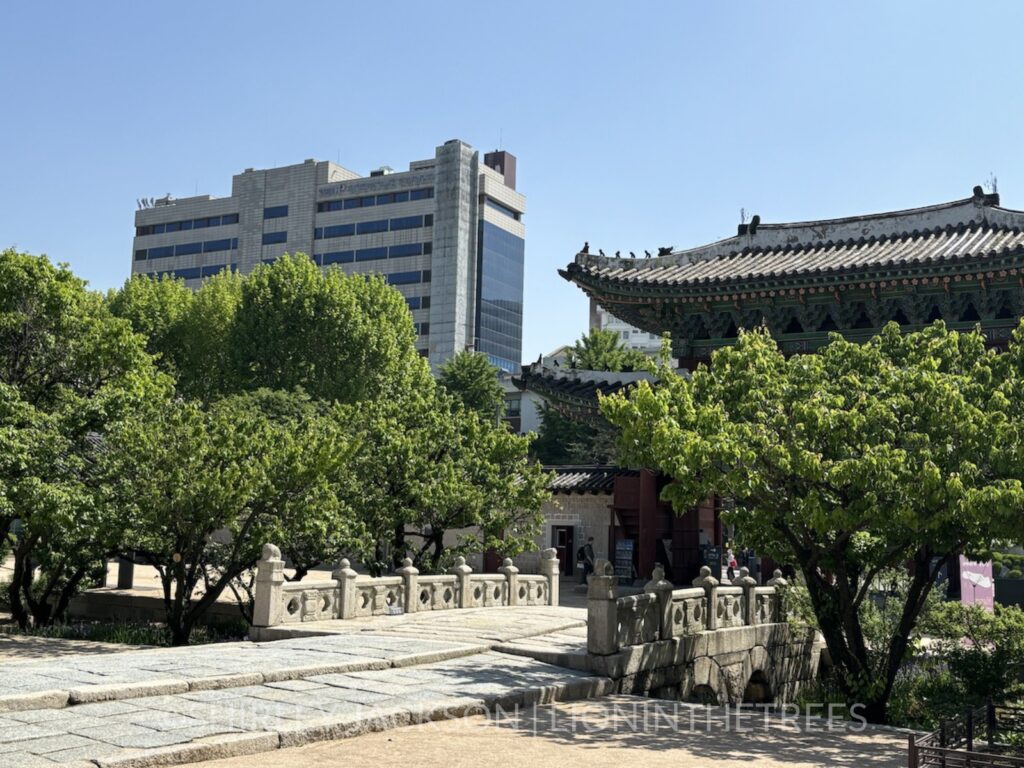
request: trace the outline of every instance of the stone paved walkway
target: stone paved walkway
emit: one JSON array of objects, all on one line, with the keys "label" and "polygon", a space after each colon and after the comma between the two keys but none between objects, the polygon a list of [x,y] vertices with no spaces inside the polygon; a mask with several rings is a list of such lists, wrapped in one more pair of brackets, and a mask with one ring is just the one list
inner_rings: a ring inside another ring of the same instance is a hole
[{"label": "stone paved walkway", "polygon": [[262,643],[228,643],[181,649],[142,650],[49,660],[0,663],[0,768],[78,763],[105,768],[141,768],[258,752],[491,709],[495,707],[601,695],[609,690],[608,680],[542,663],[532,658],[495,652],[492,647],[549,631],[556,634],[581,623],[565,610],[524,608],[451,611],[431,616],[383,617],[365,621],[337,622],[331,633]]},{"label": "stone paved walkway", "polygon": [[[507,709],[537,702],[601,695],[609,691],[610,681],[508,655],[486,652],[417,666],[310,675],[260,684],[82,704],[61,708],[41,708],[7,712],[0,716],[0,766],[27,768],[86,760],[105,768],[127,768],[194,761],[238,754],[248,754],[432,720],[458,717],[500,706]],[[306,642],[317,645],[337,638],[316,638]]]}]

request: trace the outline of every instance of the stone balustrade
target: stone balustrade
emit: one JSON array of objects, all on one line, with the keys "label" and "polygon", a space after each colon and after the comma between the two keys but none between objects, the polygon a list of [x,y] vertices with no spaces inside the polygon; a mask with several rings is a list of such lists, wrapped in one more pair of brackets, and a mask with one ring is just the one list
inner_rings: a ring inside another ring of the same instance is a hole
[{"label": "stone balustrade", "polygon": [[781,623],[785,620],[781,588],[787,584],[778,569],[766,587],[758,586],[746,568],[741,568],[739,575],[731,584],[720,584],[706,565],[690,588],[675,589],[664,577],[663,568],[657,566],[643,594],[619,597],[617,593],[617,578],[609,561],[599,560],[588,583],[588,653],[605,656],[617,653],[623,648],[729,628]]},{"label": "stone balustrade", "polygon": [[453,609],[515,606],[559,605],[559,565],[554,548],[541,552],[541,575],[521,574],[508,558],[496,574],[474,573],[461,556],[447,574],[421,576],[408,557],[393,576],[373,578],[361,577],[345,559],[327,580],[289,582],[285,579],[284,562],[277,546],[266,544],[257,568],[253,626],[261,628],[296,623]]}]

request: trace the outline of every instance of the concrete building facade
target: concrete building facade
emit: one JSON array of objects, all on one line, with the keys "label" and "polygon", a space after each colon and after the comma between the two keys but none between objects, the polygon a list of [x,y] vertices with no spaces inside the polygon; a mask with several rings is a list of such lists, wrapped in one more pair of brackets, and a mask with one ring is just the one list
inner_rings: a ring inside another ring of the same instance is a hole
[{"label": "concrete building facade", "polygon": [[660,352],[662,340],[660,335],[639,329],[620,319],[603,308],[591,298],[589,312],[589,329],[593,329],[613,331],[619,336],[623,345],[628,348],[637,350],[649,355],[656,355]]},{"label": "concrete building facade", "polygon": [[395,172],[385,166],[364,177],[332,162],[308,160],[300,164],[262,170],[248,169],[233,177],[231,197],[221,198],[205,195],[179,199],[168,197],[141,206],[136,215],[131,272],[179,277],[195,288],[206,278],[228,268],[246,273],[287,253],[307,253],[321,268],[336,266],[348,273],[380,273],[406,297],[418,335],[417,348],[435,367],[460,350],[479,350],[504,371],[517,371],[521,358],[524,261],[525,257],[524,196],[516,191],[516,157],[502,150],[481,155],[459,139],[438,146],[432,159],[411,162],[407,171]]}]

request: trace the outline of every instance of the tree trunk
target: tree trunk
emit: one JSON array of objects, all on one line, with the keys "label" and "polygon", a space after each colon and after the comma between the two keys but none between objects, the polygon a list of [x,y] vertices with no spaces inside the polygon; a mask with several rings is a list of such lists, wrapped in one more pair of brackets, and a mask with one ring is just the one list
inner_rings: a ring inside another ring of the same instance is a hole
[{"label": "tree trunk", "polygon": [[395,528],[393,538],[393,544],[391,556],[393,570],[400,567],[406,555],[405,528],[404,523],[398,523]]},{"label": "tree trunk", "polygon": [[444,535],[444,531],[435,531],[432,533],[433,549],[431,564],[431,572],[438,573],[439,565],[444,553],[444,545],[443,541]]},{"label": "tree trunk", "polygon": [[62,621],[66,616],[70,600],[78,593],[80,584],[87,572],[87,568],[80,568],[72,576],[61,590],[53,609],[52,622]]},{"label": "tree trunk", "polygon": [[12,579],[8,586],[8,595],[12,618],[22,630],[28,629],[30,615],[23,603],[21,596],[22,585],[25,562],[15,554],[15,559]]},{"label": "tree trunk", "polygon": [[33,578],[33,568],[30,555],[37,538],[23,538],[18,541],[13,551],[14,563],[12,578],[9,588],[9,595],[12,617],[21,629],[28,629],[31,622],[30,600]]}]

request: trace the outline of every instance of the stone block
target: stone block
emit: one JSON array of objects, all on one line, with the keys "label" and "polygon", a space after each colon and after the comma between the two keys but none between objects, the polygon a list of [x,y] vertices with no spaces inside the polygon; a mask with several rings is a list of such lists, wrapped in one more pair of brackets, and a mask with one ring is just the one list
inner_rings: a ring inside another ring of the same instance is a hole
[{"label": "stone block", "polygon": [[371,659],[367,658],[356,661],[337,662],[278,669],[266,669],[263,673],[264,682],[275,682],[333,674],[342,674],[373,669],[387,669],[391,663],[385,659]]},{"label": "stone block", "polygon": [[212,676],[197,678],[189,678],[187,682],[190,691],[202,691],[261,684],[265,681],[263,674],[256,672]]},{"label": "stone block", "polygon": [[0,768],[52,768],[56,764],[47,758],[25,752],[13,752],[0,755]]},{"label": "stone block", "polygon": [[7,694],[0,695],[0,712],[13,712],[49,708],[58,708],[65,707],[69,701],[69,692],[62,690],[37,691],[36,692]]},{"label": "stone block", "polygon": [[147,750],[130,750],[122,754],[98,758],[95,763],[101,768],[151,768],[254,754],[278,748],[280,741],[277,733],[248,733],[246,734],[224,734],[188,744],[171,746]]},{"label": "stone block", "polygon": [[758,645],[750,650],[750,662],[752,670],[760,670],[768,674],[772,673],[773,663],[766,647]]},{"label": "stone block", "polygon": [[98,718],[104,718],[129,713],[135,713],[144,711],[146,709],[133,702],[114,701],[85,704],[76,706],[73,711],[78,715],[83,715]]},{"label": "stone block", "polygon": [[189,691],[189,684],[184,680],[167,679],[158,681],[85,686],[78,688],[72,688],[69,692],[68,703],[73,704],[79,704],[183,693]]},{"label": "stone block", "polygon": [[703,685],[717,688],[718,666],[710,657],[701,657],[694,662],[692,679],[693,685]]},{"label": "stone block", "polygon": [[397,656],[390,659],[390,666],[396,668],[414,666],[444,661],[487,652],[489,647],[482,645],[463,645],[452,648],[444,648],[435,650],[418,652]]},{"label": "stone block", "polygon": [[407,708],[386,708],[383,709],[368,710],[366,714],[347,715],[325,718],[313,723],[298,723],[293,727],[280,730],[278,734],[281,748],[300,746],[320,741],[343,739],[367,733],[405,726],[411,723],[412,717]]}]

